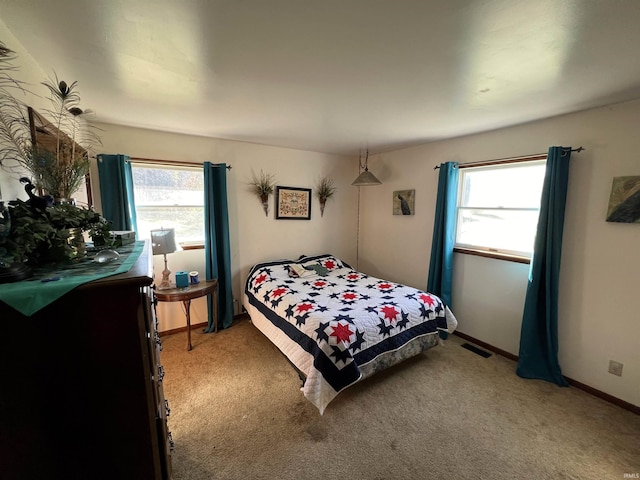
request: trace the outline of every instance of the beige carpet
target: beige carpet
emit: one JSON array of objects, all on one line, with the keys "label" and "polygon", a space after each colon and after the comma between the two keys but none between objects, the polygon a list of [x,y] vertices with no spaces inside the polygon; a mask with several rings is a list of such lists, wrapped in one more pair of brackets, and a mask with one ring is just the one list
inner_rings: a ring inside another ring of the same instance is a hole
[{"label": "beige carpet", "polygon": [[192,331],[194,350],[186,351],[186,332],[163,337],[164,390],[172,411],[168,422],[174,438],[173,472],[175,480],[216,479],[293,479],[297,480],[343,478],[351,480],[422,479],[620,479],[640,473],[640,417],[574,388],[560,388],[542,381],[523,380],[515,375],[515,362],[496,355],[486,359],[459,346],[465,341],[452,335],[446,343],[342,392],[327,408],[323,416],[301,395],[299,378],[280,352],[245,318],[217,334],[202,334],[200,327]]}]

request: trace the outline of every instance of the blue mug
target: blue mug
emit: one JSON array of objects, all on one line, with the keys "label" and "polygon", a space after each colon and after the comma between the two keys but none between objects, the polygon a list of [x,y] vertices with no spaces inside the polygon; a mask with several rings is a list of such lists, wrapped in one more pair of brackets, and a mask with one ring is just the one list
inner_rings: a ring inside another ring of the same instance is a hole
[{"label": "blue mug", "polygon": [[193,272],[189,272],[189,276],[190,284],[192,284],[194,285],[199,283],[199,275],[197,271],[191,271]]}]

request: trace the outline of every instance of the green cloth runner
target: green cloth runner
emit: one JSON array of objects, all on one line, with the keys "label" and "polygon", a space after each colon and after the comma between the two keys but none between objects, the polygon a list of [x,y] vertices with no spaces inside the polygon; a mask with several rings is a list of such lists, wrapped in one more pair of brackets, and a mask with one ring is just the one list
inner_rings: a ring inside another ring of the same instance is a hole
[{"label": "green cloth runner", "polygon": [[[35,269],[33,277],[20,282],[10,283],[0,285],[0,300],[26,316],[30,316],[41,309],[80,285],[106,277],[128,272],[138,259],[144,247],[144,241],[137,241],[116,249],[120,255],[118,259],[108,263],[98,263],[93,261],[93,253],[89,253],[86,259],[78,263],[56,269]],[[58,277],[58,280],[50,280]]]}]

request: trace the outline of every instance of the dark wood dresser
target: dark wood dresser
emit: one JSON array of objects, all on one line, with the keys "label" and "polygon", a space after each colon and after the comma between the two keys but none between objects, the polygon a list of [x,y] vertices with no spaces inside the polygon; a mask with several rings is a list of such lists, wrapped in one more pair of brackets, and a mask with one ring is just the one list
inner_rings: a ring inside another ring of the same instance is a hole
[{"label": "dark wood dresser", "polygon": [[160,361],[161,345],[157,330],[150,247],[147,243],[137,262],[127,273],[116,275],[82,285],[27,318],[0,301],[0,480],[63,479],[155,480],[171,478],[171,460],[172,440],[167,424],[169,409],[163,393],[162,380],[164,373]]}]

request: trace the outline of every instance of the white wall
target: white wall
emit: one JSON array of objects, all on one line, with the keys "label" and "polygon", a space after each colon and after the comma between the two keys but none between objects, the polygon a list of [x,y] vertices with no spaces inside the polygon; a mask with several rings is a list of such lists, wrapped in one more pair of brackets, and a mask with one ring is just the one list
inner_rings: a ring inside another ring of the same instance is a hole
[{"label": "white wall", "polygon": [[[233,166],[227,175],[233,293],[239,304],[249,270],[256,262],[280,258],[296,258],[303,254],[333,253],[348,262],[355,262],[355,250],[357,189],[349,184],[357,175],[357,163],[354,159],[327,154],[148,130],[107,124],[96,124],[101,129],[102,153],[119,153],[142,158],[185,161],[201,164],[205,161],[227,164]],[[326,175],[335,179],[337,192],[327,203],[324,216],[320,216],[319,203],[314,193],[311,211],[311,220],[276,220],[274,213],[275,198],[270,196],[268,217],[264,212],[260,201],[251,193],[249,185],[254,171],[258,175],[261,171],[275,175],[276,185],[310,188],[314,190],[320,178]],[[204,279],[204,250],[176,252],[168,256],[168,266],[172,272],[198,270]],[[168,330],[184,326],[185,320],[179,303],[161,304],[157,305],[160,330]],[[192,323],[207,322],[206,303],[202,298],[192,302]],[[97,183],[97,169],[94,164],[92,174],[97,209],[101,208]],[[162,256],[154,259],[154,271],[159,276],[164,267]]]},{"label": "white wall", "polygon": [[[444,161],[466,162],[545,152],[551,145],[584,146],[587,151],[572,154],[565,226],[560,292],[559,361],[566,376],[635,405],[640,405],[640,259],[640,225],[607,223],[605,219],[613,176],[640,175],[640,100],[636,100],[505,129],[381,154],[369,159],[370,170],[384,182],[382,186],[363,188],[361,219],[360,267],[369,273],[407,283],[418,288],[426,287],[438,173],[432,167]],[[459,330],[485,342],[518,355],[520,326],[529,266],[455,253],[453,309],[459,321]],[[416,216],[392,216],[392,191],[416,188]],[[610,359],[624,363],[622,378],[607,372]]]}]

